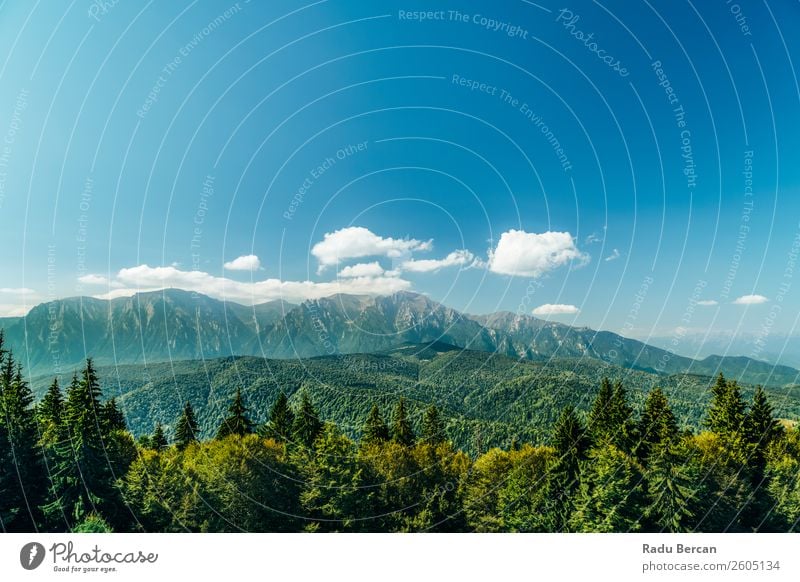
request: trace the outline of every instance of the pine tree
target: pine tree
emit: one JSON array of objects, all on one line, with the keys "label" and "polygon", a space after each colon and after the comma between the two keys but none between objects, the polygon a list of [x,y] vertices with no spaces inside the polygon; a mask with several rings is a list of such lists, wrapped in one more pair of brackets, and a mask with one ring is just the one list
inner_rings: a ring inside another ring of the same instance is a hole
[{"label": "pine tree", "polygon": [[167,448],[168,444],[162,424],[159,422],[157,422],[152,436],[150,440],[150,445],[153,450],[159,451]]},{"label": "pine tree", "polygon": [[696,492],[692,487],[692,481],[687,472],[687,468],[680,456],[675,453],[671,445],[661,445],[652,449],[648,470],[646,474],[648,504],[644,512],[646,528],[653,531],[673,533],[691,531],[692,521],[695,515],[693,508],[695,501]]},{"label": "pine tree", "polygon": [[37,407],[36,415],[40,423],[43,442],[47,442],[47,437],[49,433],[58,431],[63,426],[64,404],[63,396],[57,378],[55,378]]},{"label": "pine tree", "polygon": [[303,390],[299,407],[294,415],[293,434],[295,441],[300,445],[308,448],[312,447],[315,441],[322,432],[323,426],[308,394],[307,391]]},{"label": "pine tree", "polygon": [[747,443],[749,455],[747,461],[747,468],[754,491],[746,506],[741,513],[741,519],[744,525],[756,531],[779,531],[780,518],[774,512],[775,501],[769,493],[769,476],[767,472],[767,464],[768,452],[772,444],[784,436],[784,429],[774,417],[774,411],[763,388],[757,386],[750,409],[746,416],[744,426],[744,437]]},{"label": "pine tree", "polygon": [[404,446],[412,446],[416,440],[406,408],[405,399],[401,398],[398,402],[395,408],[392,423],[392,428],[391,432],[392,440]]},{"label": "pine tree", "polygon": [[109,434],[115,431],[127,431],[127,425],[122,411],[119,409],[115,398],[111,398],[102,406],[102,418],[103,428],[106,434]]},{"label": "pine tree", "polygon": [[379,444],[389,441],[389,430],[377,405],[373,405],[364,424],[362,432],[361,443],[364,446]]},{"label": "pine tree", "polygon": [[294,414],[289,405],[288,398],[282,390],[277,399],[270,410],[268,422],[261,428],[260,432],[261,436],[268,437],[280,442],[286,442],[291,438],[294,421]]},{"label": "pine tree", "polygon": [[715,383],[711,388],[712,398],[705,424],[711,431],[724,436],[742,435],[746,417],[746,407],[737,382],[725,380],[724,376],[720,372]]},{"label": "pine tree", "polygon": [[20,509],[14,502],[14,496],[16,488],[15,476],[11,470],[5,470],[6,467],[10,468],[14,466],[13,456],[8,437],[8,432],[5,425],[4,419],[0,418],[0,467],[4,467],[0,474],[0,532],[4,533],[8,531],[6,526],[11,524]]},{"label": "pine tree", "polygon": [[1,488],[6,489],[4,499],[0,500],[0,515],[15,514],[13,519],[5,519],[4,529],[14,531],[35,531],[40,520],[39,504],[43,502],[46,492],[46,475],[44,469],[44,462],[38,442],[38,431],[33,404],[33,395],[22,375],[21,368],[15,364],[12,353],[8,352],[4,356],[0,385],[0,422],[4,427],[3,433],[6,456],[10,451],[10,463],[2,467],[3,472],[9,472],[11,476]]},{"label": "pine tree", "polygon": [[613,388],[609,378],[603,378],[597,395],[595,398],[588,416],[588,427],[589,433],[593,441],[597,443],[609,440],[614,428],[612,423],[611,412],[613,393]]},{"label": "pine tree", "polygon": [[638,428],[639,438],[636,448],[636,454],[641,461],[645,462],[652,453],[658,453],[665,447],[672,446],[678,438],[679,433],[676,419],[662,390],[657,387],[648,394],[642,413]]},{"label": "pine tree", "polygon": [[176,425],[175,436],[175,442],[178,449],[182,450],[194,442],[198,442],[199,429],[191,403],[187,399],[182,413]]},{"label": "pine tree", "polygon": [[555,450],[555,462],[548,474],[549,486],[555,500],[556,526],[557,530],[563,530],[567,525],[569,516],[572,511],[574,495],[580,483],[580,465],[585,459],[590,443],[585,429],[573,406],[567,406],[562,412],[554,426],[551,444]]},{"label": "pine tree", "polygon": [[[14,464],[13,454],[6,424],[6,417],[2,410],[3,388],[4,384],[0,380],[0,469],[0,516],[0,532],[5,533],[7,529],[7,524],[11,524],[20,509],[14,502],[16,486],[16,477],[10,469]],[[4,330],[0,328],[0,369],[3,368],[7,351],[4,346]]]},{"label": "pine tree", "polygon": [[766,393],[761,386],[758,386],[754,394],[752,404],[749,412],[746,417],[745,426],[746,437],[749,442],[757,446],[760,450],[764,451],[768,445],[782,436],[784,432],[782,427],[778,421],[774,418],[774,410],[768,399]]},{"label": "pine tree", "polygon": [[575,504],[576,508],[571,518],[571,528],[579,532],[633,532],[639,530],[645,501],[641,488],[642,476],[640,470],[630,457],[612,445],[607,445],[593,451],[586,463],[586,468],[583,472],[580,491]]},{"label": "pine tree", "polygon": [[627,393],[622,382],[618,380],[614,386],[610,406],[609,417],[613,428],[610,437],[610,442],[626,453],[631,451],[636,437],[636,427],[633,418],[633,411],[628,402]]},{"label": "pine tree", "polygon": [[438,409],[435,405],[431,404],[427,409],[423,418],[422,435],[422,441],[428,444],[437,445],[445,442],[446,438],[444,422]]},{"label": "pine tree", "polygon": [[84,520],[88,514],[98,511],[110,517],[122,520],[121,503],[118,492],[113,485],[113,476],[105,448],[100,384],[91,359],[87,360],[79,381],[76,375],[67,391],[67,397],[64,409],[65,440],[52,447],[52,451],[57,461],[51,469],[53,500],[44,507],[47,516],[54,521],[66,521],[66,526],[71,529]]},{"label": "pine tree", "polygon": [[231,435],[243,436],[253,432],[253,425],[248,417],[246,408],[243,402],[240,389],[237,389],[235,398],[228,410],[228,417],[223,420],[217,432],[216,438],[221,439]]}]

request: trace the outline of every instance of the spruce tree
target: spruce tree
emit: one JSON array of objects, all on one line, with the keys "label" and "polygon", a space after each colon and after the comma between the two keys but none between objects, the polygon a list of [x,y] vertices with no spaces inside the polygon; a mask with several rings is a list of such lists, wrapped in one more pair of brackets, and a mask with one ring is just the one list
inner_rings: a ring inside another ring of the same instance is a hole
[{"label": "spruce tree", "polygon": [[695,514],[694,509],[696,492],[692,485],[692,480],[687,472],[687,467],[679,455],[675,453],[671,445],[666,444],[652,449],[649,465],[646,475],[648,503],[644,512],[646,529],[653,531],[674,533],[690,531]]},{"label": "spruce tree", "polygon": [[63,426],[64,404],[63,396],[57,378],[55,378],[37,407],[36,415],[39,421],[44,442],[46,442],[48,433],[59,430]]},{"label": "spruce tree", "polygon": [[590,443],[587,432],[573,406],[567,406],[562,412],[554,426],[550,445],[555,449],[555,462],[548,474],[549,488],[554,498],[557,530],[561,530],[567,527],[568,517],[572,513],[574,497],[580,482],[580,466],[585,459]]},{"label": "spruce tree", "polygon": [[612,384],[608,378],[603,378],[598,392],[593,403],[588,416],[588,427],[589,433],[593,441],[597,443],[608,441],[613,431],[613,427],[611,415],[613,392]]},{"label": "spruce tree", "polygon": [[302,390],[300,404],[294,415],[294,422],[292,432],[296,443],[307,448],[311,448],[323,429],[323,425],[306,390]]},{"label": "spruce tree", "polygon": [[16,488],[15,476],[10,469],[14,462],[7,431],[5,424],[4,419],[0,417],[0,465],[3,469],[0,473],[0,532],[5,533],[8,531],[8,527],[12,522],[20,509],[14,502],[14,496]]},{"label": "spruce tree", "polygon": [[771,445],[783,437],[784,433],[783,427],[774,417],[774,411],[763,388],[757,386],[750,409],[745,418],[744,437],[748,446],[747,468],[754,491],[746,506],[742,511],[741,518],[744,525],[756,531],[779,531],[780,517],[775,514],[774,509],[775,501],[769,493],[769,483],[770,477],[767,473],[768,453]]},{"label": "spruce tree", "polygon": [[389,440],[389,430],[377,405],[373,405],[364,424],[362,432],[361,443],[363,446],[367,446],[384,443]]},{"label": "spruce tree", "polygon": [[79,380],[76,375],[68,389],[64,410],[65,440],[53,446],[53,452],[57,460],[55,466],[51,468],[53,491],[52,501],[45,506],[45,512],[52,520],[65,521],[68,528],[76,527],[88,514],[98,511],[110,517],[121,518],[119,494],[113,484],[113,476],[104,445],[103,408],[100,402],[101,392],[98,378],[91,359],[87,359],[86,364]]},{"label": "spruce tree", "polygon": [[705,425],[712,431],[726,437],[737,435],[742,435],[746,417],[746,406],[742,397],[737,381],[727,381],[721,372],[711,388],[712,400],[708,410],[708,416],[705,421]]},{"label": "spruce tree", "polygon": [[444,422],[438,409],[435,405],[431,404],[427,409],[423,418],[422,433],[422,441],[428,444],[437,445],[445,441],[446,439]]},{"label": "spruce tree", "polygon": [[154,450],[159,451],[168,448],[168,443],[162,424],[159,422],[157,422],[152,436],[150,440],[150,447]]},{"label": "spruce tree", "polygon": [[677,422],[666,397],[662,390],[657,387],[648,394],[640,419],[638,431],[639,435],[639,440],[636,447],[636,453],[639,460],[645,462],[652,453],[658,453],[665,447],[672,446],[678,438],[679,434]]},{"label": "spruce tree", "polygon": [[175,436],[175,442],[178,449],[183,450],[192,443],[198,442],[199,429],[191,403],[187,399],[182,413],[176,425]]},{"label": "spruce tree", "polygon": [[395,408],[393,416],[391,434],[392,440],[404,446],[412,446],[416,440],[408,415],[404,398],[400,398]]},{"label": "spruce tree", "polygon": [[752,404],[746,417],[745,426],[746,437],[748,441],[759,449],[764,451],[768,445],[783,435],[784,431],[781,425],[774,417],[774,410],[768,399],[766,393],[762,387],[758,386],[754,394]]},{"label": "spruce tree", "polygon": [[5,480],[5,497],[0,503],[0,514],[9,515],[13,510],[14,518],[6,521],[4,528],[11,531],[35,531],[41,518],[38,506],[43,502],[46,492],[46,477],[42,455],[38,440],[38,431],[33,404],[33,395],[21,372],[21,368],[15,364],[12,353],[8,352],[5,356],[0,377],[0,415],[4,429],[6,455],[10,452],[10,463],[2,467],[2,471],[11,473],[11,478]]},{"label": "spruce tree", "polygon": [[253,425],[247,414],[247,410],[243,402],[240,389],[237,389],[235,398],[228,410],[228,417],[223,420],[217,432],[216,438],[221,439],[231,435],[243,436],[253,432]]},{"label": "spruce tree", "polygon": [[291,438],[294,421],[294,414],[290,407],[288,399],[285,393],[282,390],[270,410],[268,421],[259,431],[262,436],[270,438],[280,442],[286,442]]},{"label": "spruce tree", "polygon": [[116,431],[127,431],[127,425],[123,414],[117,405],[116,398],[112,398],[103,405],[102,412],[102,418],[103,428],[106,434]]},{"label": "spruce tree", "polygon": [[585,464],[586,468],[583,472],[580,491],[575,504],[575,510],[570,519],[571,528],[579,532],[634,532],[640,529],[645,500],[641,489],[642,475],[636,463],[627,455],[612,445],[607,445],[593,451]]}]

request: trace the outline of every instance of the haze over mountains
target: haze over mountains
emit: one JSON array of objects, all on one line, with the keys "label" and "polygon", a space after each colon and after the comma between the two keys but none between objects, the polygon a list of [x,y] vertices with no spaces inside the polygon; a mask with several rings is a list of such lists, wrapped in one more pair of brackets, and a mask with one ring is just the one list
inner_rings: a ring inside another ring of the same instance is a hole
[{"label": "haze over mountains", "polygon": [[36,306],[25,317],[0,319],[7,341],[25,367],[33,375],[65,373],[80,365],[88,355],[100,365],[153,363],[174,360],[208,359],[232,355],[290,359],[353,353],[379,353],[402,346],[434,342],[533,361],[555,358],[589,358],[628,368],[665,374],[686,373],[709,376],[721,371],[744,382],[778,386],[797,382],[798,370],[747,358],[710,356],[702,360],[695,360],[609,332],[577,327],[508,312],[471,317],[416,293],[403,292],[388,296],[338,295],[294,305],[279,300],[250,307],[176,289],[170,289],[106,301],[87,297],[63,299]]}]

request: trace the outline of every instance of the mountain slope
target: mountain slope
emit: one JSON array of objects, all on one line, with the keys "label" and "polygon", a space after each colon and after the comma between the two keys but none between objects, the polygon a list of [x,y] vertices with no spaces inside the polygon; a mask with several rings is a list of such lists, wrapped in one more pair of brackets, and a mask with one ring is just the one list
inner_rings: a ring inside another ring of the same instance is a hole
[{"label": "mountain slope", "polygon": [[[473,452],[495,446],[508,446],[515,437],[522,441],[542,442],[564,406],[570,404],[585,412],[591,405],[602,377],[624,381],[634,408],[640,409],[649,390],[658,385],[664,389],[681,426],[699,428],[709,397],[712,378],[695,375],[664,375],[622,368],[593,359],[556,358],[545,362],[522,360],[485,352],[465,350],[439,343],[432,345],[404,346],[386,354],[357,354],[321,357],[304,360],[273,360],[245,357],[99,368],[105,397],[116,396],[132,431],[138,435],[152,432],[156,422],[162,422],[170,434],[186,400],[195,407],[203,437],[213,436],[237,390],[241,391],[253,422],[265,422],[269,409],[282,390],[296,403],[301,389],[307,389],[322,418],[336,423],[352,436],[358,436],[365,418],[373,403],[378,405],[387,419],[399,398],[406,398],[412,422],[418,431],[427,405],[435,403],[446,420],[448,434],[460,448]],[[778,416],[796,420],[800,414],[800,397],[782,389],[767,389]],[[33,383],[38,396],[46,390],[50,378],[44,376]],[[752,398],[752,386],[744,386],[743,393],[747,399]]]},{"label": "mountain slope", "polygon": [[688,373],[712,376],[720,371],[743,382],[782,385],[797,383],[798,370],[741,357],[708,357],[700,362],[611,332],[576,327],[507,312],[481,316],[468,316],[419,294],[403,292],[388,296],[337,295],[296,305],[277,301],[249,307],[175,289],[170,289],[106,301],[89,298],[72,298],[38,305],[25,317],[5,321],[7,341],[30,374],[61,373],[76,369],[88,355],[101,365],[216,358],[230,355],[291,359],[355,353],[381,353],[401,346],[437,343],[535,361],[556,358],[586,358],[632,369],[669,374]]},{"label": "mountain slope", "polygon": [[70,370],[81,364],[86,357],[92,357],[99,364],[199,359],[246,353],[260,329],[272,325],[291,305],[278,301],[252,307],[218,301],[206,296],[175,289],[161,290],[108,301],[84,297],[63,299],[36,306],[24,317],[12,322],[5,328],[6,340],[15,351],[26,368],[34,374]]},{"label": "mountain slope", "polygon": [[491,333],[477,322],[424,296],[412,293],[402,292],[394,295],[373,297],[365,296],[337,295],[314,301],[306,301],[265,332],[259,339],[263,353],[277,358],[310,357],[340,353],[355,353],[378,352],[406,343],[416,344],[438,341],[476,350],[495,351],[495,345]]}]

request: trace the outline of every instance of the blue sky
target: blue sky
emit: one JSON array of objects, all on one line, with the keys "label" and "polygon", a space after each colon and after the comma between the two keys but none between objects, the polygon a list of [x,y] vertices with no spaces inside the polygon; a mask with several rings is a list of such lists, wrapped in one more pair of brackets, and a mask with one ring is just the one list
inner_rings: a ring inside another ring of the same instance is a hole
[{"label": "blue sky", "polygon": [[418,2],[321,1],[256,3],[6,2],[0,9],[0,226],[1,312],[16,315],[42,300],[75,295],[115,296],[172,284],[247,303],[283,296],[294,301],[337,292],[385,292],[409,288],[474,314],[507,309],[642,337],[675,337],[706,330],[742,333],[795,333],[800,282],[793,280],[800,220],[798,47],[800,6],[796,3],[573,2],[569,8],[550,2]]}]

